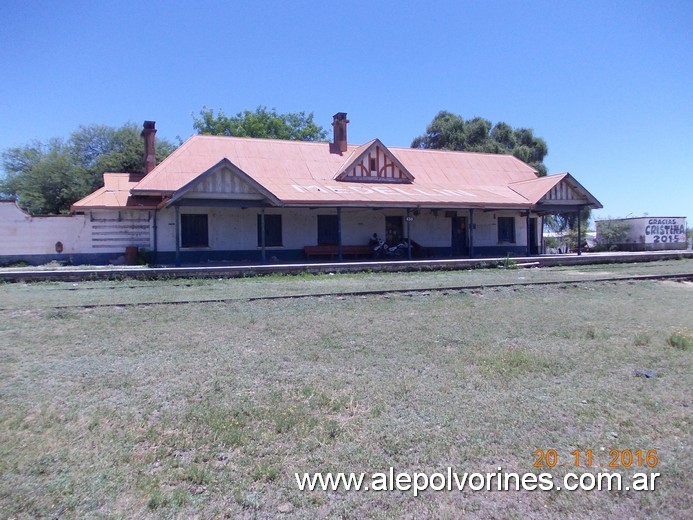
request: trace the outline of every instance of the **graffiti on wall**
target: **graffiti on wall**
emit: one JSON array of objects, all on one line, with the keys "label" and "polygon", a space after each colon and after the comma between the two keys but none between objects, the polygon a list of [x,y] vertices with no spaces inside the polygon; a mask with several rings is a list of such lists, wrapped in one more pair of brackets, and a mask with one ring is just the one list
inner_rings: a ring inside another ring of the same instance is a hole
[{"label": "graffiti on wall", "polygon": [[686,224],[685,219],[679,218],[651,218],[647,220],[644,231],[645,243],[651,244],[666,243],[686,243]]}]

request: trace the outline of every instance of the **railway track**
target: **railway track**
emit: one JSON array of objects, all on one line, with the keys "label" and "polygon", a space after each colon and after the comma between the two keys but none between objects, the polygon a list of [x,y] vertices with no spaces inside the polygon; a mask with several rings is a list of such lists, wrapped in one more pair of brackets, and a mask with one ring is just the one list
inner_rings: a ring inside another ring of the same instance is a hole
[{"label": "railway track", "polygon": [[[389,289],[345,291],[258,296],[217,298],[182,299],[166,301],[118,302],[74,304],[43,306],[42,309],[81,309],[139,307],[148,306],[198,304],[209,303],[226,303],[321,298],[338,297],[360,297],[384,295],[463,292],[505,288],[539,286],[584,285],[598,283],[623,282],[661,281],[693,282],[693,273],[679,273],[675,274],[659,274],[602,276],[585,279],[568,278],[555,280],[521,280],[510,282],[479,284]],[[0,307],[0,312],[15,311],[20,309],[13,307]],[[143,286],[127,286],[119,288],[137,288]],[[65,290],[88,290],[93,288],[69,289]],[[106,289],[116,289],[116,287],[109,287]]]}]

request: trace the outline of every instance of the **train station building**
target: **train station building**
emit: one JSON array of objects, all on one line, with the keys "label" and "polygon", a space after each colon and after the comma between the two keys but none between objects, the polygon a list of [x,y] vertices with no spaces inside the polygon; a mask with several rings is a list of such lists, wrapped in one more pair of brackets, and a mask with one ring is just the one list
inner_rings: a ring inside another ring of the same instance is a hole
[{"label": "train station building", "polygon": [[156,264],[186,264],[208,262],[255,262],[369,258],[368,244],[375,233],[389,244],[405,243],[408,257],[446,258],[540,254],[544,215],[553,213],[580,212],[586,208],[601,208],[601,203],[568,172],[539,177],[534,169],[511,155],[504,155],[390,147],[376,138],[364,144],[349,144],[347,114],[334,114],[332,142],[309,142],[194,135],[158,165],[154,159],[156,125],[148,120],[144,126],[146,174],[140,175],[121,173],[104,173],[104,187],[72,205],[73,218],[81,222],[63,237],[53,232],[45,249],[49,256],[73,255],[76,263],[106,263],[135,249],[146,252]]}]

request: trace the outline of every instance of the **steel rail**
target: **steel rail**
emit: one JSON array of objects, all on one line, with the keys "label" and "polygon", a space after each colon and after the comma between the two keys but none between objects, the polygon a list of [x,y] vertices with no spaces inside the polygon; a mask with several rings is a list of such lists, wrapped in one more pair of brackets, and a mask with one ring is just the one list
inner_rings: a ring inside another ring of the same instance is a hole
[{"label": "steel rail", "polygon": [[[538,281],[521,281],[497,283],[415,288],[389,289],[296,294],[240,297],[161,301],[83,304],[56,305],[40,307],[40,309],[91,309],[98,308],[196,304],[207,303],[227,303],[301,299],[339,297],[373,296],[392,294],[442,293],[518,287],[569,285],[581,285],[593,283],[639,281],[693,281],[693,273],[683,273],[681,274],[660,274],[613,276],[584,279],[569,279]],[[27,310],[21,307],[0,308],[0,312]]]}]

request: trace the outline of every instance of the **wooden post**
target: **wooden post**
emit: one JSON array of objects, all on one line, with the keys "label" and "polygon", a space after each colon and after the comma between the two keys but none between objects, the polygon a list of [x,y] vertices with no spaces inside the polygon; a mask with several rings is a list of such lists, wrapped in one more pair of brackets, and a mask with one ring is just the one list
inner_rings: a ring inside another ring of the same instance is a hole
[{"label": "wooden post", "polygon": [[543,214],[541,217],[541,226],[540,230],[541,234],[540,245],[540,255],[545,253],[544,231],[545,220],[545,216]]},{"label": "wooden post", "polygon": [[578,221],[577,232],[577,254],[579,257],[582,253],[581,242],[581,207],[578,207],[577,214]]},{"label": "wooden post", "polygon": [[475,228],[474,221],[474,211],[472,207],[469,210],[469,254],[470,258],[474,258],[474,226]]},{"label": "wooden post", "polygon": [[266,242],[265,229],[266,231],[265,224],[265,210],[264,206],[261,210],[261,261],[264,265],[266,262]]},{"label": "wooden post", "polygon": [[531,223],[530,214],[530,210],[527,210],[526,219],[526,256],[531,256],[531,247],[530,240],[531,234],[530,229]]},{"label": "wooden post", "polygon": [[175,267],[181,267],[180,254],[180,208],[177,204],[175,207]]},{"label": "wooden post", "polygon": [[341,207],[337,207],[337,217],[338,227],[337,232],[338,244],[338,261],[341,262],[343,261],[343,256],[342,233],[342,224]]},{"label": "wooden post", "polygon": [[157,216],[157,210],[158,209],[154,208],[153,215],[153,242],[152,261],[151,263],[155,265],[158,264],[158,239]]},{"label": "wooden post", "polygon": [[407,207],[407,215],[406,219],[407,225],[407,252],[408,260],[412,259],[411,236],[411,209]]}]

